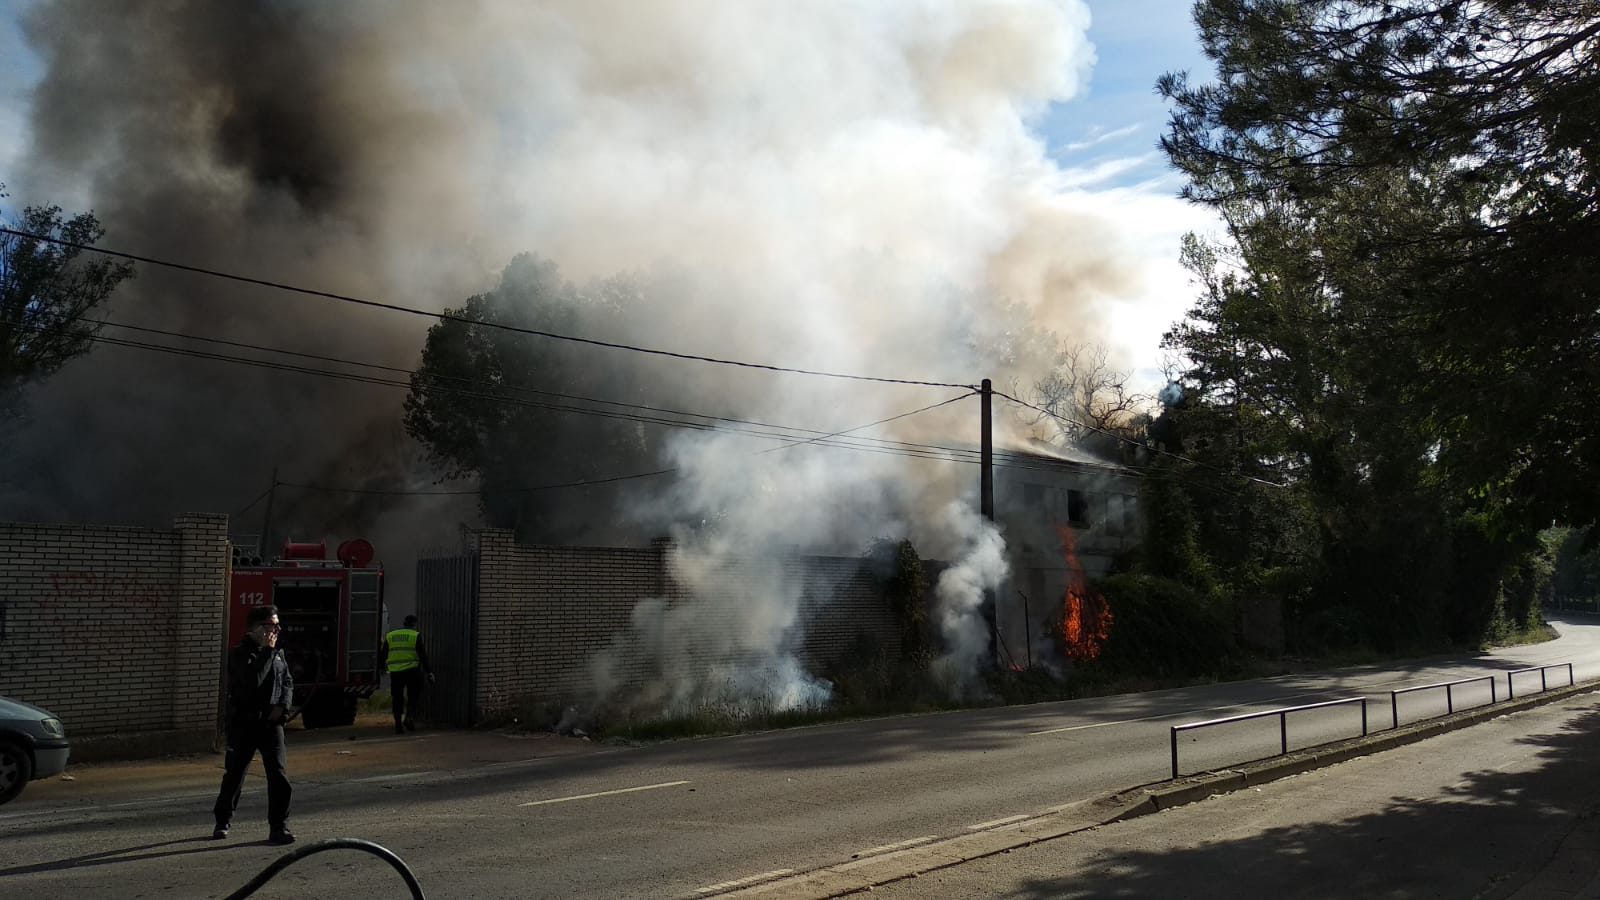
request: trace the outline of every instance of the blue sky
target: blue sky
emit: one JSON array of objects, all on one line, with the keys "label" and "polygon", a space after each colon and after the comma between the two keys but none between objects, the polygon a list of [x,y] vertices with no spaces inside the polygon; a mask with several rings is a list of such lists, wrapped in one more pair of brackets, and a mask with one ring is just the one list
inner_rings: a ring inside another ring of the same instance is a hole
[{"label": "blue sky", "polygon": [[1164,101],[1155,94],[1154,83],[1166,71],[1188,70],[1198,78],[1211,72],[1195,37],[1188,0],[1086,0],[1093,16],[1089,36],[1095,47],[1097,60],[1085,95],[1065,104],[1056,104],[1039,128],[1055,158],[1068,167],[1105,170],[1105,184],[1134,187],[1155,182],[1175,193],[1182,181],[1168,168],[1156,145],[1168,115]]},{"label": "blue sky", "polygon": [[1208,81],[1214,72],[1199,46],[1191,16],[1191,0],[1085,0],[1093,15],[1089,35],[1097,56],[1086,91],[1069,102],[1055,105],[1037,127],[1054,160],[1081,178],[1084,189],[1104,196],[1103,212],[1114,219],[1145,262],[1145,282],[1138,296],[1116,306],[1111,317],[1112,329],[1127,356],[1135,361],[1135,381],[1142,390],[1153,390],[1163,382],[1156,363],[1161,335],[1191,307],[1193,294],[1188,275],[1177,262],[1179,243],[1184,232],[1215,232],[1218,223],[1210,213],[1175,198],[1184,181],[1167,163],[1157,144],[1169,114],[1165,101],[1155,93],[1155,81],[1167,71],[1188,71],[1194,81]]}]

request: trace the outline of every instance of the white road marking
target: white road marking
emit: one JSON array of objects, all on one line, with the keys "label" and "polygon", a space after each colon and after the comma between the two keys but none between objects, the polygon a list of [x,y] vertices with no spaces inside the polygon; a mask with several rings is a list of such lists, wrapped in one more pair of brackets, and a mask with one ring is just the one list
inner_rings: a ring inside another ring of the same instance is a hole
[{"label": "white road marking", "polygon": [[696,890],[696,894],[706,894],[730,889],[791,874],[795,870],[785,868],[750,876],[744,878],[707,886]]},{"label": "white road marking", "polygon": [[1075,800],[1067,803],[1049,807],[1044,810],[1044,813],[1057,814],[1093,801],[1090,800]]},{"label": "white road marking", "polygon": [[968,830],[976,831],[1016,822],[1031,818],[1029,814],[1020,814],[1005,818],[967,826]]},{"label": "white road marking", "polygon": [[[1088,729],[1197,715],[1202,712],[1228,711],[1258,704],[1252,702],[1210,707],[1183,713],[1172,713],[1143,717],[1070,726],[1031,732],[1027,732],[1027,736],[1047,735]],[[1266,703],[1320,696],[1339,692],[1335,687],[1286,695],[1273,701],[1261,701]],[[1392,684],[1401,684],[1401,680],[1396,679],[1377,683],[1371,686],[1370,695],[1388,693],[1381,689]],[[1356,696],[1362,695],[1357,691]]]},{"label": "white road marking", "polygon": [[401,773],[371,776],[355,779],[350,779],[347,783],[357,784],[366,783],[371,783],[412,778],[421,778],[434,774],[433,769],[428,771]]},{"label": "white road marking", "polygon": [[937,835],[929,835],[867,849],[859,852],[855,857],[864,857],[906,848],[926,843],[937,839]]},{"label": "white road marking", "polygon": [[677,781],[592,793],[533,801],[519,804],[524,807],[535,806],[630,793],[682,785],[690,783],[686,780]]},{"label": "white road marking", "polygon": [[1161,715],[1122,720],[1102,722],[1080,725],[1063,727],[1027,733],[1029,736],[1046,735],[1094,728],[1156,720],[1176,717],[1171,714]]}]

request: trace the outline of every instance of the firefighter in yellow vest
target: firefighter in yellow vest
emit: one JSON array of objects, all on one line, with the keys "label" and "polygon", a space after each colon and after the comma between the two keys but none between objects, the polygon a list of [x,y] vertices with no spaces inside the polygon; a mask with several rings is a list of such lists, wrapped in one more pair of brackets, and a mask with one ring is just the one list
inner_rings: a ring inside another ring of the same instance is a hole
[{"label": "firefighter in yellow vest", "polygon": [[425,677],[430,684],[434,679],[420,633],[415,628],[417,616],[409,615],[404,618],[404,627],[391,631],[386,635],[382,649],[386,670],[389,674],[393,717],[397,734],[415,730],[414,715],[423,687]]}]

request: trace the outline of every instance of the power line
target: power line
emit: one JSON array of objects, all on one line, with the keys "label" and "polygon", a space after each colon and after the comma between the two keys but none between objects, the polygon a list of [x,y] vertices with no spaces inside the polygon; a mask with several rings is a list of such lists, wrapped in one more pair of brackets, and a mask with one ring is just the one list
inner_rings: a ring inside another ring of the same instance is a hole
[{"label": "power line", "polygon": [[[366,494],[394,496],[461,496],[479,494],[508,494],[587,486],[668,474],[680,470],[673,468],[608,477],[517,488],[434,490],[362,489],[277,481],[277,485],[333,493]],[[1008,451],[996,451],[995,456],[1016,461],[993,463],[996,468],[1030,471],[1051,471],[1093,469],[1110,470],[1102,476],[1141,479],[1148,477],[1140,468],[1073,460],[1057,460],[1044,456]],[[850,449],[887,453],[937,461],[981,465],[981,451],[956,448],[939,448],[951,455],[899,453],[854,445],[822,442],[822,438],[811,438],[760,451],[753,455],[761,455],[815,442],[836,449]],[[822,437],[836,437],[911,416],[974,396],[967,393],[931,405],[842,431],[830,433]],[[1222,489],[1207,485],[1200,485],[1216,490]]]},{"label": "power line", "polygon": [[1040,412],[1066,423],[1100,433],[1137,447],[1151,450],[1156,453],[1182,461],[1198,467],[1208,469],[1232,477],[1237,477],[1266,486],[1283,489],[1285,485],[1237,472],[1231,472],[1191,458],[1155,447],[1146,447],[1146,445],[1110,431],[1065,417],[1045,408],[1021,400],[999,391],[992,391],[995,395],[1011,402]]},{"label": "power line", "polygon": [[[486,389],[492,392],[510,391],[519,394],[532,394],[560,399],[614,406],[647,412],[696,418],[759,427],[811,433],[826,438],[846,434],[859,428],[827,434],[819,430],[777,425],[751,420],[705,414],[545,390],[531,387],[494,385],[458,376],[429,374],[427,380],[456,382],[465,386]],[[216,344],[231,347],[401,374],[413,379],[422,378],[418,371],[405,368],[324,355],[312,354],[261,345],[102,320],[85,320],[88,324],[101,325],[175,338]],[[937,449],[952,452],[962,452],[951,448],[882,439],[870,439],[877,443],[921,450]],[[162,346],[105,339],[122,346],[133,346],[153,349]],[[223,354],[207,355],[207,358],[244,362],[250,362],[243,357],[229,357]],[[322,374],[325,370],[315,370],[290,367],[306,374]],[[175,352],[185,352],[180,348],[170,348]]]},{"label": "power line", "polygon": [[[981,453],[977,449],[864,437],[845,437],[856,431],[924,412],[975,395],[975,389],[925,407],[862,426],[832,432],[623,402],[523,387],[505,388],[457,376],[432,375],[424,377],[412,369],[103,320],[84,320],[89,324],[403,375],[406,381],[359,373],[337,371],[200,350],[93,335],[87,339],[114,346],[382,386],[413,389],[412,379],[457,382],[475,390],[439,385],[422,388],[460,397],[664,426],[730,433],[790,443],[759,452],[766,453],[804,444],[975,465],[981,464]],[[1140,467],[1074,460],[1057,460],[1046,456],[1003,450],[994,452],[994,467],[1014,470],[1047,471],[1094,469],[1106,470],[1104,477],[1144,478]],[[480,489],[427,491],[338,488],[316,485],[279,482],[280,486],[334,492],[409,495],[463,495],[480,493]],[[675,468],[598,479],[495,490],[504,493],[584,486],[671,473]],[[534,401],[506,395],[505,391],[604,405],[640,412],[615,412],[556,403]],[[663,416],[683,416],[707,421],[684,421]],[[737,428],[709,424],[718,422],[750,427]],[[1021,403],[1002,392],[1002,398]],[[245,510],[260,502],[259,496]]]},{"label": "power line", "polygon": [[[395,496],[497,494],[527,493],[561,488],[590,486],[656,476],[679,471],[678,466],[667,469],[592,479],[517,488],[498,488],[487,491],[481,489],[432,491],[343,488],[278,481],[275,485],[333,493],[340,493]],[[863,425],[829,434],[823,437],[835,437],[905,418],[974,396],[974,391],[933,404]],[[764,450],[752,455],[760,455],[820,441],[822,438],[809,438]],[[846,445],[828,445],[844,448]]]},{"label": "power line", "polygon": [[[958,452],[947,448],[883,439],[856,437],[840,440],[819,430],[780,425],[544,391],[531,388],[510,388],[515,392],[621,407],[622,411],[596,409],[555,402],[547,402],[506,395],[506,389],[464,379],[445,376],[441,377],[488,391],[438,385],[424,389],[453,396],[582,415],[697,430],[717,431],[780,440],[794,440],[810,434],[806,440],[826,446],[937,459],[944,452]],[[374,385],[410,389],[411,382],[360,373],[334,371],[271,360],[254,359],[221,353],[93,335],[88,340],[115,346],[336,379]],[[410,370],[331,357],[325,357],[151,329],[139,329],[173,336],[300,356],[347,365],[411,374]],[[686,421],[669,416],[684,416],[708,421]]]},{"label": "power line", "polygon": [[[918,409],[888,417],[864,425],[827,434],[779,447],[771,448],[760,452],[763,454],[811,443],[816,443],[830,438],[834,438],[846,435],[852,432],[862,430],[902,419],[938,408],[979,394],[974,390]],[[907,444],[903,446],[917,446]],[[899,444],[903,442],[892,442]]]},{"label": "power line", "polygon": [[[838,448],[921,458],[943,459],[945,454],[958,452],[949,448],[864,437],[852,437],[841,440],[837,437],[857,428],[836,433],[629,404],[613,401],[525,389],[513,390],[641,410],[645,412],[612,411],[521,398],[500,393],[441,386],[427,388],[454,396],[639,423],[738,434],[760,438],[816,444]],[[309,375],[367,384],[410,389],[410,382],[361,373],[340,372],[271,360],[252,359],[221,353],[93,335],[88,339],[109,345]],[[313,357],[345,365],[368,366],[388,371],[406,372],[410,371],[331,357]],[[224,340],[220,343],[279,353],[273,349]],[[204,341],[217,340],[149,329],[143,330]],[[687,421],[667,417],[673,414],[709,421]],[[456,378],[472,387],[483,384]],[[720,421],[749,427],[716,424]],[[290,355],[313,356],[282,350]]]},{"label": "power line", "polygon": [[[853,432],[924,412],[976,395],[974,390],[915,410],[853,428],[832,432],[640,405],[528,388],[511,388],[515,392],[609,405],[643,412],[685,416],[709,421],[695,422],[624,412],[613,412],[505,396],[503,388],[455,376],[432,376],[436,380],[457,381],[469,387],[490,388],[489,392],[441,386],[427,389],[461,397],[641,423],[734,434],[790,442],[758,453],[768,453],[804,444],[953,463],[982,464],[980,450],[855,436],[840,440]],[[190,349],[91,335],[89,340],[125,347],[383,386],[411,388],[410,382]],[[90,320],[93,324],[387,372],[415,377],[418,373],[404,368],[107,321]],[[1049,471],[1093,469],[1106,470],[1102,477],[1144,478],[1142,467],[1060,459],[1014,451],[994,451],[994,467],[1023,471]],[[276,481],[277,486],[338,493],[408,496],[444,496],[480,494],[482,489],[433,491],[347,488]],[[490,491],[499,494],[529,492],[587,486],[668,474],[678,469],[671,468],[609,477]],[[719,422],[752,427],[740,428],[708,423]],[[259,503],[265,493],[246,507],[241,513]]]},{"label": "power line", "polygon": [[589,486],[668,474],[678,469],[670,468],[661,470],[601,478],[514,488],[484,490],[480,488],[457,490],[418,490],[350,488],[280,481],[275,484],[281,487],[288,487],[327,493],[392,496],[463,496],[484,494],[510,494],[527,493],[564,488]]},{"label": "power line", "polygon": [[881,377],[788,367],[690,354],[574,336],[490,321],[481,321],[445,312],[435,312],[257,278],[120,251],[116,251],[1,226],[0,233],[43,241],[65,247],[182,271],[372,308],[483,327],[618,350],[623,350],[678,359],[777,372],[871,382],[936,387],[977,389],[975,385],[912,379]]},{"label": "power line", "polygon": [[237,518],[241,516],[257,505],[271,493],[273,487],[270,487],[263,491],[253,500],[235,512],[231,514],[230,518]]},{"label": "power line", "polygon": [[[958,463],[981,464],[981,452],[976,449],[866,437],[837,438],[881,422],[833,432],[635,404],[523,387],[507,388],[456,376],[434,375],[431,380],[460,382],[462,388],[439,386],[425,389],[460,397],[666,426],[744,434],[749,436]],[[185,348],[91,335],[90,340],[122,347],[383,386],[412,388],[411,382],[347,372],[341,372]],[[419,373],[405,368],[103,320],[85,320],[93,324],[182,339],[404,375],[414,379]],[[1137,467],[1071,460],[1056,460],[1045,456],[1004,450],[995,452],[996,468],[1052,472],[1063,468],[1108,470],[1106,477],[1142,478]],[[757,431],[641,415],[621,414],[556,403],[542,403],[505,395],[505,391],[607,405],[651,413],[682,416],[773,430]],[[424,495],[466,495],[477,490],[397,492]],[[884,421],[905,417],[972,395],[968,393]],[[588,484],[583,481],[527,488],[531,491]],[[663,470],[621,477],[642,477],[674,471]],[[299,488],[320,489],[315,485],[291,485]],[[813,436],[796,441],[803,432]],[[361,489],[327,488],[332,491]],[[762,452],[772,452],[783,447],[774,447]]]},{"label": "power line", "polygon": [[162,336],[208,343],[231,347],[319,361],[412,375],[415,371],[402,367],[357,361],[344,358],[302,352],[225,339],[166,330],[106,320],[82,319],[83,323],[95,326],[104,326]]},{"label": "power line", "polygon": [[[666,415],[649,415],[647,411],[603,410],[563,403],[542,401],[496,393],[445,386],[433,386],[429,390],[462,398],[483,400],[517,406],[573,413],[599,418],[709,431],[718,431],[781,439],[791,439],[796,436],[785,432],[796,430],[787,426],[745,423],[754,427],[744,428],[671,418]],[[217,361],[349,381],[356,383],[410,389],[411,385],[406,381],[358,373],[340,372],[266,360],[250,359],[205,351],[95,336],[91,340],[115,346],[146,350],[184,357]],[[716,419],[720,418],[694,413],[677,413],[697,418]],[[620,405],[618,401],[596,400],[592,402]]]}]

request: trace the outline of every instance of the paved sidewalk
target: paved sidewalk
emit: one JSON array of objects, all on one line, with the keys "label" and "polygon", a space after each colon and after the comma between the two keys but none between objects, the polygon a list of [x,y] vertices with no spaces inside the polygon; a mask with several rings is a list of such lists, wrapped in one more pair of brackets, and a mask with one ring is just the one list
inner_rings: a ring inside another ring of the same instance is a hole
[{"label": "paved sidewalk", "polygon": [[[497,731],[424,729],[405,735],[394,734],[392,719],[385,713],[362,716],[354,726],[309,730],[292,725],[287,731],[289,776],[295,784],[328,783],[427,771],[448,771],[545,757],[579,755],[607,749],[601,744],[544,733],[517,734]],[[0,807],[0,818],[44,809],[113,805],[151,796],[178,796],[216,792],[222,774],[223,756],[215,752],[132,761],[70,764],[64,776],[30,783],[19,799]],[[250,779],[265,779],[259,758],[252,765]]]},{"label": "paved sidewalk", "polygon": [[1514,893],[1507,900],[1568,900],[1575,897],[1584,900],[1600,900],[1600,814],[1592,812],[1579,820],[1561,842],[1552,858],[1531,878]]}]

